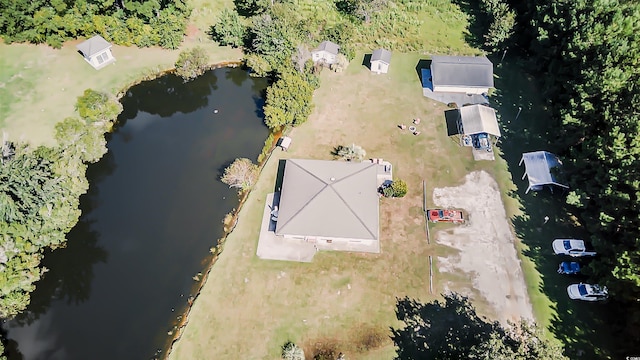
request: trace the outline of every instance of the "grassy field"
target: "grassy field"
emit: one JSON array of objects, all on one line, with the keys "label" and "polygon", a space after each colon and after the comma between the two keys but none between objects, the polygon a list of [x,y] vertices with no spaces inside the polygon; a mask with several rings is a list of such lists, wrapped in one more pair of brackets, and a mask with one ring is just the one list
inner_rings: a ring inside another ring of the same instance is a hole
[{"label": "grassy field", "polygon": [[[0,129],[8,134],[10,139],[27,141],[34,144],[53,144],[53,129],[55,124],[67,117],[77,115],[74,108],[77,97],[89,88],[114,94],[145,77],[173,68],[180,50],[169,50],[158,48],[143,48],[115,46],[111,50],[118,61],[96,72],[77,52],[75,47],[81,40],[66,42],[61,50],[57,50],[43,45],[17,44],[6,45],[0,41]],[[192,6],[195,8],[182,49],[200,45],[208,51],[211,63],[227,61],[236,61],[242,57],[240,50],[217,46],[207,36],[209,14],[224,6],[230,6],[231,1],[224,0],[208,1],[194,0]]]},{"label": "grassy field", "polygon": [[[225,250],[213,268],[206,284],[192,311],[186,331],[172,353],[174,359],[278,358],[281,346],[287,339],[303,345],[308,354],[323,346],[335,346],[354,359],[387,359],[393,357],[394,349],[388,327],[397,326],[395,307],[397,297],[408,296],[427,302],[443,290],[439,282],[452,280],[450,274],[435,276],[434,295],[429,294],[428,255],[441,255],[449,250],[444,247],[427,244],[422,209],[422,179],[426,180],[430,188],[458,184],[469,170],[484,168],[493,173],[505,168],[503,161],[475,163],[468,148],[463,149],[447,137],[443,113],[446,107],[423,97],[415,66],[421,57],[416,54],[394,54],[392,69],[389,75],[373,75],[363,66],[353,62],[346,73],[338,74],[325,71],[322,76],[322,85],[314,97],[316,108],[309,121],[292,132],[293,144],[288,153],[276,151],[267,164],[258,183],[241,212],[238,225],[227,241]],[[383,158],[394,164],[394,176],[406,180],[411,191],[403,199],[383,199],[381,203],[381,255],[320,252],[310,264],[258,260],[255,255],[260,224],[266,194],[273,191],[279,159],[291,157],[329,159],[334,146],[353,143],[363,146],[368,156]],[[401,123],[409,124],[414,117],[421,117],[420,135],[415,136],[396,127]],[[466,287],[469,281],[455,276],[459,284]],[[481,311],[486,307],[478,302]]]}]

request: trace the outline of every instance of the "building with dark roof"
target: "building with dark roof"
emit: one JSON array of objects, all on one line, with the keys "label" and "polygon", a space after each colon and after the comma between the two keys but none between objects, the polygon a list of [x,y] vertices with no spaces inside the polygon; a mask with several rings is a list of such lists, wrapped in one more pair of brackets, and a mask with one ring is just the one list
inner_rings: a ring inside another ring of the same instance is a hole
[{"label": "building with dark roof", "polygon": [[432,56],[431,69],[431,81],[434,92],[445,92],[475,94],[486,94],[490,88],[494,88],[493,71],[493,65],[489,59],[485,57],[461,56]]}]

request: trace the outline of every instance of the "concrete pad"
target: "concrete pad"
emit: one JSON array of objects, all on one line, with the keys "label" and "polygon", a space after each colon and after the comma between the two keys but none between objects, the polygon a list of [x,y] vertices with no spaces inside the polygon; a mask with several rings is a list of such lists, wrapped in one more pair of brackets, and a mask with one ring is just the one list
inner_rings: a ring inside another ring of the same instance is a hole
[{"label": "concrete pad", "polygon": [[271,220],[271,212],[274,205],[274,193],[267,194],[256,255],[260,258],[267,260],[298,261],[296,262],[311,262],[318,249],[312,244],[293,241],[282,238],[275,235],[275,222]]}]

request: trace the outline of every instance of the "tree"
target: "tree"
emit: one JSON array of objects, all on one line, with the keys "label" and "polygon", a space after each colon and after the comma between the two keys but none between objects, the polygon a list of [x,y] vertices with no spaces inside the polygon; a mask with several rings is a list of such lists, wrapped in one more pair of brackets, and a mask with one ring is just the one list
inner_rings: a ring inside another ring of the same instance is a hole
[{"label": "tree", "polygon": [[352,160],[361,161],[366,155],[366,151],[359,145],[352,144],[347,146],[338,146],[336,149],[336,155],[343,160],[348,161],[354,161]]},{"label": "tree", "polygon": [[201,75],[207,70],[209,58],[205,51],[202,47],[197,46],[195,47],[181,52],[175,64],[176,68],[175,73],[186,81],[192,80]]},{"label": "tree", "polygon": [[399,320],[405,325],[398,329],[392,329],[392,338],[397,349],[396,359],[441,359],[445,360],[472,359],[562,360],[566,359],[562,354],[560,347],[547,339],[536,325],[525,321],[504,328],[497,322],[489,322],[477,315],[474,307],[470,304],[469,299],[454,293],[443,294],[444,302],[438,300],[425,304],[409,298],[398,299],[396,306],[396,313]]},{"label": "tree", "polygon": [[282,350],[282,359],[287,360],[304,360],[305,358],[304,352],[302,348],[299,347],[295,344],[290,341],[288,341],[283,345]]},{"label": "tree", "polygon": [[267,90],[266,100],[264,109],[266,125],[272,130],[281,129],[287,126],[296,126],[305,122],[310,114],[313,107],[312,98],[314,89],[300,74],[288,69],[285,73],[281,74],[279,79],[270,87]]},{"label": "tree", "polygon": [[271,3],[270,0],[234,0],[234,4],[238,13],[243,16],[248,17],[260,14],[264,12],[268,9],[269,4]]},{"label": "tree", "polygon": [[258,166],[252,163],[252,161],[246,158],[238,158],[229,166],[225,169],[221,181],[231,187],[237,188],[241,191],[247,191],[251,189],[257,180],[259,172]]},{"label": "tree", "polygon": [[76,118],[68,118],[55,125],[55,137],[61,150],[70,157],[77,158],[83,162],[92,163],[97,161],[107,152],[106,141],[104,135],[107,129],[99,124],[87,124]]},{"label": "tree", "polygon": [[114,96],[104,93],[96,91],[91,89],[87,89],[82,96],[78,97],[76,104],[76,109],[82,118],[89,123],[101,123],[105,124],[110,123],[115,119],[122,110],[122,105]]},{"label": "tree", "polygon": [[243,45],[247,30],[245,26],[241,21],[238,13],[225,7],[221,12],[217,21],[211,28],[211,32],[210,33],[213,39],[223,46],[239,47]]}]

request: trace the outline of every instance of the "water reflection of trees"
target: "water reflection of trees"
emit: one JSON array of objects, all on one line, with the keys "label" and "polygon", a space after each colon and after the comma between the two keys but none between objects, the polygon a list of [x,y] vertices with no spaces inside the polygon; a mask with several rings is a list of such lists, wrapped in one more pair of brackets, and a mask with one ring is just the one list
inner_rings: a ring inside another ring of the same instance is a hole
[{"label": "water reflection of trees", "polygon": [[212,70],[193,80],[186,83],[179,77],[173,74],[165,75],[154,80],[141,83],[129,89],[121,100],[124,109],[118,118],[118,122],[122,124],[127,120],[134,119],[139,111],[164,117],[168,117],[178,112],[189,113],[208,105],[208,101],[212,91],[218,89],[216,70]]},{"label": "water reflection of trees", "polygon": [[65,248],[49,251],[45,254],[42,264],[49,270],[37,284],[36,288],[31,297],[31,302],[26,311],[16,317],[13,321],[20,326],[32,324],[48,311],[53,300],[64,300],[69,304],[79,304],[89,299],[91,292],[91,286],[94,274],[93,265],[99,262],[106,262],[108,255],[106,251],[98,245],[98,234],[91,229],[91,222],[82,218],[67,236],[68,242]]}]

